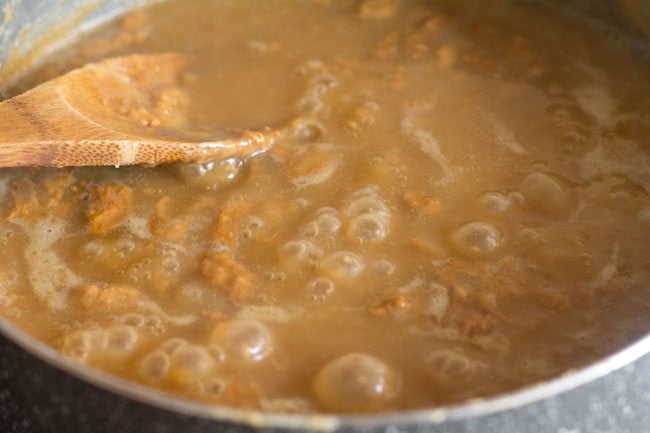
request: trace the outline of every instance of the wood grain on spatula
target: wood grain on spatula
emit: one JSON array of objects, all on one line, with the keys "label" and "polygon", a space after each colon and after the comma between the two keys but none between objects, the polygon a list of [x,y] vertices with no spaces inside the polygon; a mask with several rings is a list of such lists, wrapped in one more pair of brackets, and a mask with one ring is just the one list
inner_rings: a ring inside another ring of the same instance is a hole
[{"label": "wood grain on spatula", "polygon": [[282,132],[268,128],[258,131],[244,131],[238,137],[215,141],[199,139],[186,132],[189,101],[181,86],[191,60],[189,56],[177,53],[134,55],[109,59],[88,65],[70,72],[0,104],[0,167],[35,166],[87,166],[149,164],[177,162],[198,162],[235,156],[243,157],[265,150],[282,136]]}]

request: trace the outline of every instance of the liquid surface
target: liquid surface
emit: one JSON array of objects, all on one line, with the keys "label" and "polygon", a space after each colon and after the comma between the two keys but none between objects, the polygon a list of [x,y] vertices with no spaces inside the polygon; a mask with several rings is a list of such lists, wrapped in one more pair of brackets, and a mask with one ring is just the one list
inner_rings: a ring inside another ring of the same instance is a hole
[{"label": "liquid surface", "polygon": [[[206,135],[268,127],[288,130],[286,138],[268,152],[245,161],[234,159],[199,165],[78,169],[13,169],[0,171],[0,310],[5,317],[70,358],[136,382],[204,402],[283,412],[369,412],[431,407],[497,394],[550,378],[592,362],[647,333],[650,328],[650,79],[649,56],[617,36],[566,11],[501,1],[485,8],[468,1],[401,1],[195,0],[163,3],[135,13],[88,36],[24,80],[16,93],[89,61],[127,53],[182,52],[195,58],[179,90],[160,94],[163,115],[183,104],[190,108],[189,124]],[[145,113],[132,116],[152,128],[160,126]]]}]

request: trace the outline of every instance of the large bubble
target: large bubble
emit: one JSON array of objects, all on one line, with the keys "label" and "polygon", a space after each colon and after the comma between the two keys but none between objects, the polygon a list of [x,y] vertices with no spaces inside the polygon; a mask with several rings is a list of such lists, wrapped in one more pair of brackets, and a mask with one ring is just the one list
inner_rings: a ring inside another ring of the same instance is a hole
[{"label": "large bubble", "polygon": [[332,361],[323,367],[317,375],[313,385],[313,391],[318,401],[325,407],[331,410],[346,412],[361,412],[382,409],[399,393],[399,379],[390,366],[377,358],[363,353],[353,353],[341,357]]},{"label": "large bubble", "polygon": [[258,321],[250,319],[235,319],[218,324],[215,328],[212,334],[212,341],[220,346],[225,353],[226,359],[237,362],[257,362],[267,357],[273,351],[273,343],[271,334],[267,327],[262,323]]},{"label": "large bubble", "polygon": [[503,240],[501,231],[495,226],[489,223],[481,222],[471,222],[461,226],[452,234],[451,239],[452,243],[460,254],[470,257],[483,257],[489,255],[498,249]]},{"label": "large bubble", "polygon": [[521,184],[521,192],[524,197],[524,203],[527,208],[543,214],[552,215],[560,215],[566,213],[570,205],[568,197],[560,183],[548,175],[540,172],[528,175]]},{"label": "large bubble", "polygon": [[333,279],[340,280],[351,279],[356,277],[361,273],[364,268],[364,264],[361,257],[349,251],[337,251],[324,256],[319,263],[319,268],[322,273]]}]

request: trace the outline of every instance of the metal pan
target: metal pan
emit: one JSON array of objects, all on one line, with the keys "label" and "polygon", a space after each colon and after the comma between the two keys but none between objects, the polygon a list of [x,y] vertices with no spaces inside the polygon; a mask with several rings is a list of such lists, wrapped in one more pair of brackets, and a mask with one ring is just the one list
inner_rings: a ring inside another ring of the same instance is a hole
[{"label": "metal pan", "polygon": [[[213,406],[182,399],[137,385],[67,360],[56,351],[19,330],[0,317],[0,433],[72,432],[77,433],[253,432],[320,431],[325,432],[544,433],[650,433],[650,335],[594,364],[551,381],[494,397],[436,409],[359,416],[283,415]],[[69,30],[86,30],[144,2],[129,0],[73,0],[63,1],[41,0],[0,0],[0,11],[11,10],[11,19],[0,22],[0,87],[7,84],[9,77],[28,65],[25,59],[55,48],[56,44],[40,45],[39,41],[52,29],[62,29],[59,44],[64,44]],[[581,11],[605,22],[633,27],[643,45],[650,37],[650,0],[573,0]]]}]

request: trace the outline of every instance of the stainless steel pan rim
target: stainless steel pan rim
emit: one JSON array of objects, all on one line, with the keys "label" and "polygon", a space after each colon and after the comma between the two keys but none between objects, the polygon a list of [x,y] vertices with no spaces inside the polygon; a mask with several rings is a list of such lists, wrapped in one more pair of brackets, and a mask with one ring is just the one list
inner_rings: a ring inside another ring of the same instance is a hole
[{"label": "stainless steel pan rim", "polygon": [[439,407],[432,409],[394,412],[372,415],[309,415],[267,413],[257,410],[246,410],[206,404],[181,398],[133,383],[67,359],[57,351],[17,328],[4,319],[0,317],[0,333],[42,361],[68,374],[112,393],[165,410],[212,420],[243,424],[255,427],[266,427],[331,431],[341,428],[370,429],[390,425],[437,424],[447,421],[473,418],[520,407],[554,396],[599,378],[637,359],[650,352],[650,334],[593,364],[548,381],[489,398],[472,400],[462,404]]}]

